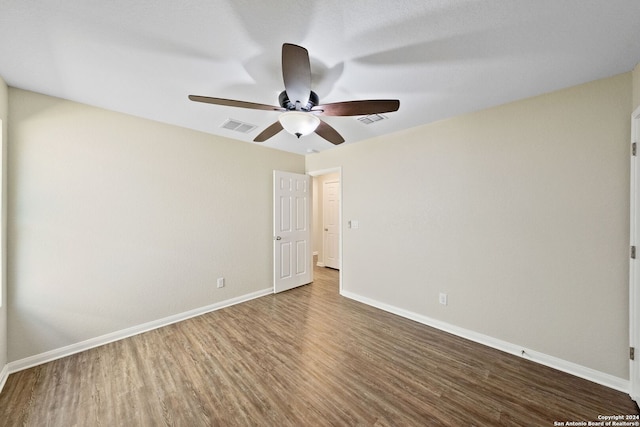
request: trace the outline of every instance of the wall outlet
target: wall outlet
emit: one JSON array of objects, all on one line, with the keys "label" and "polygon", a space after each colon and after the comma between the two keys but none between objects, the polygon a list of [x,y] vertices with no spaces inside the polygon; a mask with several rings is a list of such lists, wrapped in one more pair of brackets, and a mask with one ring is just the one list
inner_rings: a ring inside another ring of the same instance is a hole
[{"label": "wall outlet", "polygon": [[217,288],[223,288],[225,285],[225,279],[222,277],[217,279]]},{"label": "wall outlet", "polygon": [[448,303],[448,297],[446,293],[440,293],[439,296],[439,303],[446,306]]}]

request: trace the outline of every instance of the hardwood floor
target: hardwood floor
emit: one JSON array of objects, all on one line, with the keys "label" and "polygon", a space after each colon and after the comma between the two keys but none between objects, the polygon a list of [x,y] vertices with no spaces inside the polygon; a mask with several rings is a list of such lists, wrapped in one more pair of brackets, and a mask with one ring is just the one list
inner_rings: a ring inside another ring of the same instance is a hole
[{"label": "hardwood floor", "polygon": [[339,296],[336,270],[316,268],[314,284],[280,294],[263,297],[10,375],[0,397],[0,426],[422,426],[520,426],[553,426],[555,421],[598,421],[598,415],[639,414],[636,406],[627,395],[505,353],[468,341]]}]

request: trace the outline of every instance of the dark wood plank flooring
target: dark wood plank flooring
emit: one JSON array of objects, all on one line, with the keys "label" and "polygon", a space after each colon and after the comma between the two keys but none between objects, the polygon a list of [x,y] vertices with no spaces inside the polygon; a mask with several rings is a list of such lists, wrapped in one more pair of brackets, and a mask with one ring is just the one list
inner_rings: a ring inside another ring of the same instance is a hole
[{"label": "dark wood plank flooring", "polygon": [[337,271],[316,268],[314,284],[230,307],[10,375],[0,397],[0,426],[441,426],[553,426],[555,421],[598,421],[598,415],[638,414],[637,406],[627,395],[572,376],[448,334],[342,297],[338,294]]}]

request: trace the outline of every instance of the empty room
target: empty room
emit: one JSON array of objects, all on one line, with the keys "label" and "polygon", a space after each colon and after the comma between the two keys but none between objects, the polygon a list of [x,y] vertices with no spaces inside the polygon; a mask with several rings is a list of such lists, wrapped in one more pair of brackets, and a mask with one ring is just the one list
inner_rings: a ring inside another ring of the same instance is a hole
[{"label": "empty room", "polygon": [[640,4],[637,0],[497,1],[486,0],[310,2],[233,0],[66,2],[0,0],[0,141],[2,149],[0,247],[0,426],[351,426],[504,426],[640,425],[640,355],[640,275],[635,247],[640,239],[640,65]]}]

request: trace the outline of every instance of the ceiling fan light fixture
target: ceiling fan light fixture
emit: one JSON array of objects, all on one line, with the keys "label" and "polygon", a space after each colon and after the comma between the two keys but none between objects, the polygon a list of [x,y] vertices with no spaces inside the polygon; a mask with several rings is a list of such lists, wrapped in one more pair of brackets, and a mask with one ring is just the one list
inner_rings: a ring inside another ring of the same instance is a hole
[{"label": "ceiling fan light fixture", "polygon": [[279,117],[279,121],[283,128],[289,133],[298,137],[310,134],[310,133],[314,132],[320,123],[320,119],[314,115],[310,113],[298,111],[289,111],[281,114]]}]

